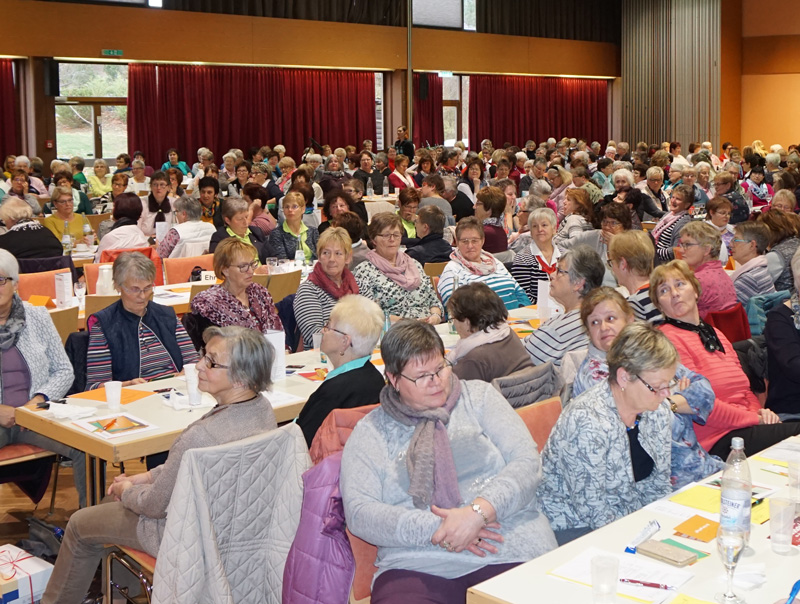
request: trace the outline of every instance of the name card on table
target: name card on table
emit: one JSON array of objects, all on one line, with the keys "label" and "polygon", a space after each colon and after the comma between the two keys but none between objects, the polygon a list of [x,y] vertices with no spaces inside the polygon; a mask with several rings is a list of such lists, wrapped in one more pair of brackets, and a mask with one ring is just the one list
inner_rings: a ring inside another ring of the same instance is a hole
[{"label": "name card on table", "polygon": [[43,295],[31,295],[27,300],[31,305],[36,306],[41,306],[47,308],[56,308],[55,304],[49,296]]},{"label": "name card on table", "polygon": [[55,288],[56,296],[55,303],[57,308],[61,309],[69,307],[72,302],[73,291],[72,276],[71,272],[66,272],[62,273],[57,273],[54,275],[55,281]]},{"label": "name card on table", "polygon": [[216,284],[217,280],[216,275],[214,271],[201,271],[201,276],[200,283],[207,283]]}]

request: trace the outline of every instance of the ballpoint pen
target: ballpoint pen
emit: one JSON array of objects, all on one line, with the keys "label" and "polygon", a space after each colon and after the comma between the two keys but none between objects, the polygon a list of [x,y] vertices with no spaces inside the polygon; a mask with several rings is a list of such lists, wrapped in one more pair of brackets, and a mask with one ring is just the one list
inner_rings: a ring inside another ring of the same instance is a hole
[{"label": "ballpoint pen", "polygon": [[638,580],[636,579],[620,578],[619,581],[620,582],[633,585],[645,587],[666,590],[673,590],[677,588],[663,584],[657,583]]},{"label": "ballpoint pen", "polygon": [[118,418],[113,418],[108,424],[104,425],[101,424],[97,429],[92,432],[102,431],[106,431],[110,428],[116,423],[117,419]]},{"label": "ballpoint pen", "polygon": [[760,498],[754,499],[751,504],[751,507],[755,507],[755,506],[759,505],[765,501],[766,497],[762,497]]}]

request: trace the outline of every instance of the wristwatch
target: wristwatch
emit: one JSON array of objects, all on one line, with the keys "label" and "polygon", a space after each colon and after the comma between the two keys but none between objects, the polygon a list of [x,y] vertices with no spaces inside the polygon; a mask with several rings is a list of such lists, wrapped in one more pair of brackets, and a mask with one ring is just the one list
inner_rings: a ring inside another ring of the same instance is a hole
[{"label": "wristwatch", "polygon": [[483,511],[480,505],[481,504],[475,503],[473,502],[471,506],[472,510],[479,514],[482,518],[483,520],[484,526],[488,525],[489,521],[486,515]]},{"label": "wristwatch", "polygon": [[677,412],[678,414],[678,407],[674,400],[670,397],[666,397],[666,400],[669,402],[671,411],[676,414]]}]

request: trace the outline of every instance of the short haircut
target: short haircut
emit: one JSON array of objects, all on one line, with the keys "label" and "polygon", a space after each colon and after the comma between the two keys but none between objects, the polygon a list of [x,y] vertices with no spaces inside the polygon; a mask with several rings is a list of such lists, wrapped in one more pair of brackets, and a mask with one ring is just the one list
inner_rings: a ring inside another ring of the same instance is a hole
[{"label": "short haircut", "polygon": [[707,246],[710,248],[709,253],[712,259],[718,260],[722,243],[721,237],[719,232],[716,228],[704,221],[695,220],[689,222],[681,229],[680,234],[695,239],[700,246]]},{"label": "short haircut", "polygon": [[755,241],[757,253],[760,255],[764,254],[770,242],[770,235],[769,228],[764,224],[760,222],[742,222],[734,226],[734,233],[739,235],[740,238],[746,242]]},{"label": "short haircut", "polygon": [[[713,214],[722,209],[726,209],[730,212],[733,207],[731,202],[727,199],[723,197],[715,196],[710,199],[706,204],[706,210],[708,214]],[[721,174],[717,176],[717,182],[719,182],[719,177]]]},{"label": "short haircut", "polygon": [[235,237],[229,237],[222,240],[216,247],[213,257],[213,269],[217,278],[222,280],[226,279],[223,270],[228,269],[240,256],[249,257],[255,259],[257,255],[257,249],[253,246]]},{"label": "short haircut", "polygon": [[374,240],[378,235],[389,229],[397,229],[401,234],[405,233],[402,221],[399,215],[393,212],[381,212],[373,216],[368,226],[368,232],[370,239]]},{"label": "short haircut", "polygon": [[616,289],[606,286],[602,286],[594,289],[585,296],[581,303],[580,312],[581,321],[588,330],[589,325],[587,324],[588,318],[599,304],[603,302],[612,302],[617,305],[621,312],[628,317],[633,317],[634,314],[628,302]]},{"label": "short haircut", "polygon": [[620,178],[624,178],[629,186],[632,187],[634,186],[634,177],[633,173],[629,170],[623,168],[615,170],[612,174],[612,182],[616,181],[618,177]]},{"label": "short haircut", "polygon": [[778,209],[771,208],[761,212],[757,220],[768,227],[770,240],[769,246],[773,247],[782,241],[788,238],[797,236],[797,231],[795,225],[787,214]]},{"label": "short haircut", "polygon": [[296,189],[294,190],[290,190],[282,199],[282,207],[284,207],[291,202],[295,203],[302,208],[306,207],[306,199],[302,193]]},{"label": "short haircut", "polygon": [[491,186],[482,188],[476,195],[476,199],[482,203],[485,210],[489,212],[492,217],[496,218],[501,216],[505,210],[506,202],[505,196],[502,189],[496,186]]},{"label": "short haircut", "polygon": [[693,288],[696,294],[699,298],[702,293],[702,287],[692,270],[685,261],[676,259],[655,268],[650,277],[650,282],[649,293],[652,303],[660,310],[662,310],[658,300],[658,289],[669,277],[677,274],[680,278],[685,279]]},{"label": "short haircut", "polygon": [[105,160],[99,158],[94,160],[93,169],[99,167],[104,168],[106,174],[108,174],[109,170],[108,164],[107,164]]},{"label": "short haircut", "polygon": [[57,199],[63,195],[68,195],[73,200],[73,190],[71,187],[59,186],[55,186],[51,194],[50,201],[53,206],[54,206]]},{"label": "short haircut", "polygon": [[[4,249],[0,249],[0,273],[11,279],[12,282],[16,284],[19,280],[19,267],[18,262],[14,255]],[[20,200],[21,204],[26,202]]]},{"label": "short haircut", "polygon": [[245,387],[255,392],[261,392],[267,390],[272,386],[271,373],[275,356],[275,352],[272,345],[257,331],[239,326],[227,326],[223,327],[211,326],[206,329],[203,334],[203,340],[207,345],[213,338],[221,338],[225,343],[229,357],[227,370],[230,381],[235,384]]},{"label": "short haircut", "polygon": [[363,195],[365,192],[365,187],[364,183],[359,179],[352,178],[354,179],[347,180],[343,185],[353,187],[354,191],[359,192]]},{"label": "short haircut", "polygon": [[435,357],[444,357],[444,344],[433,326],[427,323],[410,319],[401,319],[392,326],[384,335],[381,342],[381,356],[385,364],[385,371],[394,375],[402,373],[408,363],[414,359],[425,360]]},{"label": "short haircut", "polygon": [[85,161],[82,157],[78,156],[73,156],[69,161],[69,165],[74,168],[78,171],[81,171],[85,169]]},{"label": "short haircut", "polygon": [[646,179],[663,180],[664,178],[664,172],[662,168],[657,166],[652,166],[646,170]]},{"label": "short haircut", "polygon": [[417,216],[419,222],[429,227],[432,234],[439,234],[443,233],[446,220],[444,213],[440,208],[434,205],[428,205],[419,209]]},{"label": "short haircut", "polygon": [[31,219],[33,214],[32,208],[27,202],[15,197],[7,197],[0,206],[0,219],[5,222],[9,221],[18,222],[25,219]]},{"label": "short haircut", "polygon": [[129,166],[131,163],[131,156],[126,153],[122,153],[116,156],[116,160],[121,160],[125,163],[124,164]]},{"label": "short haircut", "polygon": [[[60,180],[65,179],[69,182],[71,186],[74,181],[74,177],[70,172],[66,171],[58,171],[53,175],[52,182],[57,184]],[[113,183],[113,178],[112,181]]]},{"label": "short haircut", "polygon": [[617,220],[622,225],[624,230],[630,230],[632,227],[632,218],[630,210],[626,204],[614,203],[609,203],[602,207],[600,214],[600,222],[604,219],[610,219]]},{"label": "short haircut", "polygon": [[419,191],[417,189],[410,187],[406,187],[401,189],[398,195],[398,201],[400,206],[404,206],[411,203],[415,203],[419,204],[421,200]]},{"label": "short haircut", "polygon": [[587,190],[582,188],[573,188],[566,191],[566,198],[569,198],[574,204],[574,213],[584,217],[588,223],[592,223],[594,214],[593,210],[593,206]]},{"label": "short haircut", "polygon": [[267,163],[261,162],[256,162],[252,164],[250,169],[251,173],[255,173],[267,175],[271,175],[273,170],[271,165]]},{"label": "short haircut", "polygon": [[793,209],[796,208],[797,203],[797,199],[792,190],[784,189],[776,191],[771,203],[774,204],[777,199],[784,199],[790,204]]},{"label": "short haircut", "polygon": [[332,226],[344,228],[347,232],[352,242],[359,241],[363,235],[365,227],[364,223],[360,216],[354,212],[350,211],[337,215],[331,222]]},{"label": "short haircut", "polygon": [[601,285],[605,274],[605,266],[596,251],[587,245],[582,244],[575,247],[568,251],[561,257],[560,262],[569,260],[569,267],[568,272],[570,283],[576,286],[581,280],[585,281],[582,287],[577,293],[582,298],[593,289]]},{"label": "short haircut", "polygon": [[543,179],[539,179],[534,181],[531,185],[529,189],[529,194],[532,196],[536,196],[544,199],[548,198],[552,191],[552,186],[548,182]]},{"label": "short haircut", "polygon": [[790,264],[793,276],[796,279],[799,274],[800,276],[800,248],[794,253],[791,259]]},{"label": "short haircut", "polygon": [[681,197],[683,205],[685,206],[684,209],[687,209],[693,205],[695,200],[693,188],[688,185],[684,184],[680,184],[672,189],[672,195],[677,194]]},{"label": "short haircut", "polygon": [[323,212],[330,220],[330,206],[338,199],[344,200],[348,208],[348,211],[353,211],[355,207],[355,203],[351,196],[340,188],[333,188],[324,195]]},{"label": "short haircut", "polygon": [[114,207],[112,215],[115,221],[122,218],[126,218],[137,222],[141,216],[143,209],[142,201],[135,193],[122,193],[114,199]]},{"label": "short haircut", "polygon": [[679,361],[679,357],[674,345],[663,332],[649,323],[640,321],[626,325],[611,344],[606,356],[609,374],[608,379],[611,384],[617,384],[617,372],[621,367],[631,376],[639,377],[642,372],[659,370],[676,366]]},{"label": "short haircut", "polygon": [[609,166],[613,164],[613,160],[609,158],[605,157],[603,157],[598,160],[597,165],[597,170],[599,171],[603,170]]},{"label": "short haircut", "polygon": [[528,220],[529,230],[533,224],[538,222],[543,219],[549,220],[548,221],[555,230],[557,219],[556,215],[550,207],[540,207],[531,211]]},{"label": "short haircut", "polygon": [[495,182],[495,186],[499,188],[504,192],[507,187],[512,186],[516,189],[516,183],[509,178],[505,178],[499,180]]},{"label": "short haircut", "polygon": [[206,176],[200,179],[198,183],[198,189],[201,190],[210,187],[214,189],[214,194],[217,195],[219,194],[219,181],[215,178]]},{"label": "short haircut", "polygon": [[326,248],[338,247],[347,255],[351,254],[352,248],[352,241],[350,235],[344,228],[337,226],[332,226],[322,232],[319,237],[316,250],[318,258],[321,254],[321,251]]},{"label": "short haircut", "polygon": [[479,233],[480,238],[485,240],[485,236],[482,223],[474,216],[469,216],[461,219],[456,226],[455,231],[456,242],[460,239],[462,234],[466,230],[474,230]]},{"label": "short haircut", "polygon": [[423,183],[428,185],[434,188],[437,194],[441,195],[444,191],[444,182],[441,176],[437,174],[429,174],[423,178]]},{"label": "short haircut", "polygon": [[186,196],[183,196],[174,202],[174,212],[185,212],[189,221],[198,221],[201,219],[202,211],[202,206],[199,200],[195,198]]},{"label": "short haircut", "polygon": [[655,248],[649,235],[641,230],[627,230],[616,235],[612,238],[608,248],[608,258],[616,262],[624,257],[630,270],[638,276],[643,277],[649,276],[653,269],[654,264]]},{"label": "short haircut", "polygon": [[447,304],[447,309],[451,318],[461,321],[468,321],[472,329],[486,331],[490,328],[497,327],[505,322],[508,317],[508,312],[501,298],[484,282],[476,281],[455,289]]},{"label": "short haircut", "polygon": [[156,275],[156,269],[152,260],[140,252],[123,252],[115,260],[112,268],[113,282],[117,289],[120,289],[123,284],[130,278],[138,279],[150,282],[154,282]]},{"label": "short haircut", "polygon": [[242,189],[241,193],[243,198],[248,198],[251,202],[258,201],[262,209],[266,208],[268,202],[271,198],[269,194],[265,188],[253,182],[248,182]]},{"label": "short haircut", "polygon": [[231,219],[239,213],[248,211],[248,205],[246,201],[239,197],[228,197],[222,205],[222,214],[223,218]]},{"label": "short haircut", "polygon": [[152,189],[153,184],[158,181],[162,182],[169,183],[167,176],[164,171],[156,171],[151,175],[150,180],[150,184]]},{"label": "short haircut", "polygon": [[[330,323],[347,334],[350,338],[354,354],[358,357],[368,356],[373,351],[381,335],[384,325],[385,316],[383,311],[377,303],[361,295],[350,294],[340,298],[331,311],[329,319]],[[328,229],[322,234],[324,235],[332,229]]]},{"label": "short haircut", "polygon": [[126,187],[128,186],[129,177],[127,173],[115,173],[112,177],[112,184],[120,184]]}]

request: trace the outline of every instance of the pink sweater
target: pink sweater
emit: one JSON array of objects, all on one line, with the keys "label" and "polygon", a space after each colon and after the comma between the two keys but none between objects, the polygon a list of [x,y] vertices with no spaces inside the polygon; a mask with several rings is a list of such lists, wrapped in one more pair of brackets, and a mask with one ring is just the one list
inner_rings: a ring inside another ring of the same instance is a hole
[{"label": "pink sweater", "polygon": [[761,407],[754,394],[750,391],[749,382],[742,370],[738,357],[731,343],[719,330],[715,330],[725,351],[710,353],[702,345],[698,334],[667,324],[658,326],[676,348],[680,356],[680,362],[689,369],[702,375],[708,379],[715,393],[714,408],[705,425],[693,424],[699,442],[704,449],[708,450],[723,436],[733,430],[753,426],[759,423],[758,411]]},{"label": "pink sweater", "polygon": [[709,312],[714,312],[728,309],[734,306],[737,302],[736,292],[732,280],[722,267],[721,261],[713,260],[703,264],[695,269],[695,275],[700,283],[702,292],[697,304],[700,316],[704,320]]}]

